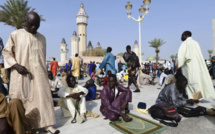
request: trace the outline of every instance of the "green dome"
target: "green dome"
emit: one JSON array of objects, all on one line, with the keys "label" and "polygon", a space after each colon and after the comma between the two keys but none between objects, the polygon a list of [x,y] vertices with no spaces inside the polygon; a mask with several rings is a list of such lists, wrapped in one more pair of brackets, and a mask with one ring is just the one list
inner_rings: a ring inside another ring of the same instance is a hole
[{"label": "green dome", "polygon": [[150,61],[156,60],[156,58],[152,56],[148,56],[150,57],[146,57],[148,58],[145,60]]}]

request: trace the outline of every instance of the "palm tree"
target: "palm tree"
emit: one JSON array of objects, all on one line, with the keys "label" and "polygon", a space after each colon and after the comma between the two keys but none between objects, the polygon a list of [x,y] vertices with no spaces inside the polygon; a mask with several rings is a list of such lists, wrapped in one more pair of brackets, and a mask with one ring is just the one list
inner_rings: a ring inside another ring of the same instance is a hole
[{"label": "palm tree", "polygon": [[213,50],[208,50],[209,56],[209,61],[211,58],[211,56],[213,52]]},{"label": "palm tree", "polygon": [[149,46],[155,48],[156,56],[156,65],[158,62],[158,53],[160,52],[159,47],[160,47],[164,44],[167,42],[165,42],[161,39],[159,39],[155,38],[155,39],[147,43],[152,44]]},{"label": "palm tree", "polygon": [[170,57],[173,61],[175,59],[175,55],[171,55]]},{"label": "palm tree", "polygon": [[[22,0],[7,0],[5,4],[4,5],[0,5],[0,8],[2,8],[2,10],[0,10],[0,22],[2,22],[6,24],[4,25],[9,25],[18,29],[23,28],[25,24],[25,18],[28,12],[35,11],[35,9],[30,7],[28,7],[28,1]],[[46,21],[42,18],[42,15],[40,16],[42,21]]]}]

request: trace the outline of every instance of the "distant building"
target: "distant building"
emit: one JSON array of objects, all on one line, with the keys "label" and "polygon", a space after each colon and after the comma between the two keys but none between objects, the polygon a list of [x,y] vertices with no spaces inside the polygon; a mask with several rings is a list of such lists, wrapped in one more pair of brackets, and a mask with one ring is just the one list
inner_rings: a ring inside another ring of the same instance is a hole
[{"label": "distant building", "polygon": [[87,47],[87,51],[92,51],[93,49],[93,47],[91,42],[90,40]]},{"label": "distant building", "polygon": [[67,59],[67,54],[68,52],[67,45],[64,38],[63,38],[61,43],[60,46],[61,62],[68,60]]},{"label": "distant building", "polygon": [[135,42],[133,46],[133,51],[138,57],[139,55],[139,45],[136,39]]},{"label": "distant building", "polygon": [[71,45],[71,54],[70,58],[76,57],[75,56],[75,54],[78,53],[79,55],[79,43],[80,39],[81,38],[77,37],[77,34],[75,30],[73,33],[73,35],[70,39]]}]

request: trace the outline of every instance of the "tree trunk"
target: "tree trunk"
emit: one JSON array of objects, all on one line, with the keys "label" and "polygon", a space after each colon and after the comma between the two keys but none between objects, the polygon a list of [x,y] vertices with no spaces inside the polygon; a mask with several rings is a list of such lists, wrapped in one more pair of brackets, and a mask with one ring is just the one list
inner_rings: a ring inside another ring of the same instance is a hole
[{"label": "tree trunk", "polygon": [[158,52],[156,52],[156,66],[158,63]]}]

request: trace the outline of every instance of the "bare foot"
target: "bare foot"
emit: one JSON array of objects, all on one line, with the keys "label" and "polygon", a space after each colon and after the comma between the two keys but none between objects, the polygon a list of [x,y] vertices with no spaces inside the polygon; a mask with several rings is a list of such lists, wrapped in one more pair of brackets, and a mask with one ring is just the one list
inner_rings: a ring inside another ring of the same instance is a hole
[{"label": "bare foot", "polygon": [[132,121],[132,117],[131,119],[128,115],[125,114],[123,114],[121,115],[124,121],[127,122],[128,122]]}]

